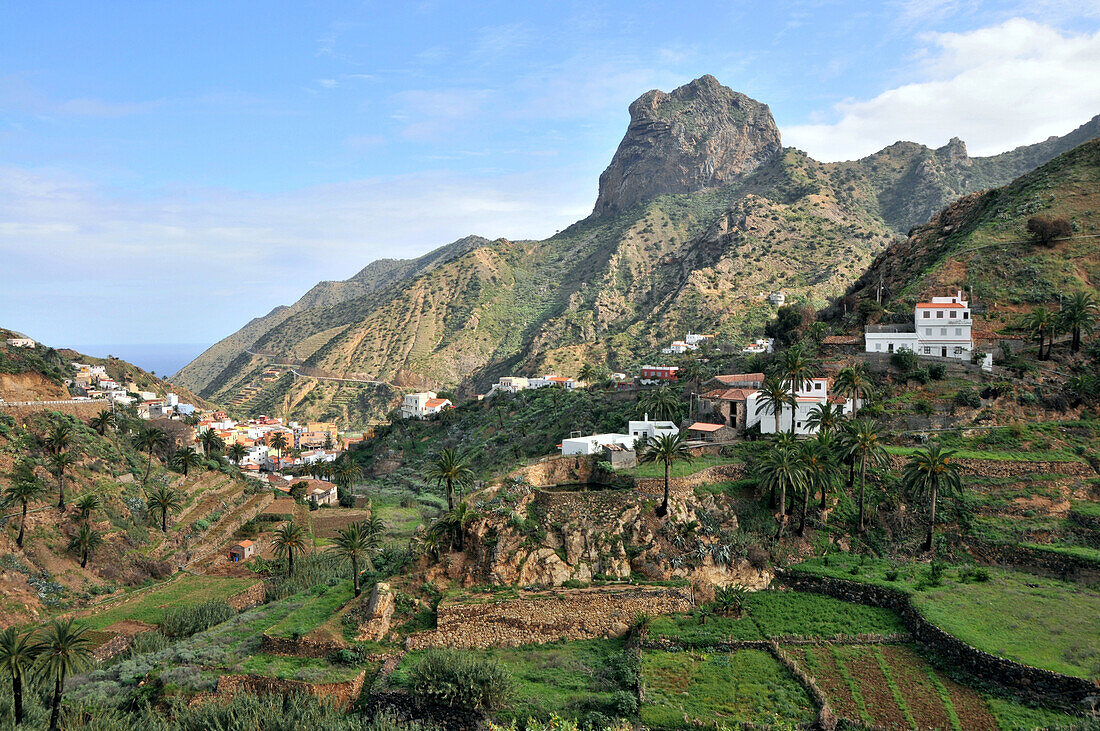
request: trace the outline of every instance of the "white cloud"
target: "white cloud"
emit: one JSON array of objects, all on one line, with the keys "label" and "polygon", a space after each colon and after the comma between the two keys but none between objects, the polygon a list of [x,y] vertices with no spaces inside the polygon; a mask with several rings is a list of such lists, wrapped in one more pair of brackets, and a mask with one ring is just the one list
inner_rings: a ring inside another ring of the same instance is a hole
[{"label": "white cloud", "polygon": [[[377,257],[412,257],[468,234],[525,239],[546,236],[589,213],[593,193],[567,185],[571,171],[555,169],[491,178],[435,173],[377,178],[306,188],[283,194],[261,195],[214,189],[179,189],[151,197],[105,189],[58,171],[0,166],[0,261],[4,262],[4,287],[0,288],[0,309],[6,326],[30,331],[49,342],[122,342],[211,341],[277,304],[289,304],[320,279],[346,278]],[[229,300],[212,295],[218,291],[235,292]]]},{"label": "white cloud", "polygon": [[929,47],[917,73],[923,80],[890,89],[869,100],[847,100],[835,106],[836,121],[792,126],[783,128],[784,143],[804,149],[813,157],[828,161],[861,157],[899,140],[910,140],[938,147],[955,135],[967,142],[971,155],[989,155],[1068,132],[1100,112],[1100,33],[1072,35],[1030,20],[1016,18],[992,27],[961,33],[931,33],[924,37]]}]

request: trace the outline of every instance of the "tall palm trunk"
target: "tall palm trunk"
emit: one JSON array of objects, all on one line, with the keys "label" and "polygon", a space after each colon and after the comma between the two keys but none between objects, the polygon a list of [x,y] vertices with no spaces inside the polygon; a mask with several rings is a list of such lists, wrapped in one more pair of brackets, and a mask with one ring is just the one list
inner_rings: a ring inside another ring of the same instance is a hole
[{"label": "tall palm trunk", "polygon": [[52,700],[52,704],[49,731],[58,731],[59,727],[59,717],[64,681],[64,673],[61,673],[55,681],[55,686]]},{"label": "tall palm trunk", "polygon": [[59,495],[59,499],[58,508],[64,512],[66,506],[64,488],[64,470],[61,470],[58,477]]},{"label": "tall palm trunk", "polygon": [[827,485],[824,481],[821,486],[821,490],[820,509],[823,514],[827,507]]},{"label": "tall palm trunk", "polygon": [[668,515],[669,511],[670,491],[670,463],[666,461],[665,466],[664,491],[663,501],[659,515],[662,516]]},{"label": "tall palm trunk", "polygon": [[288,576],[292,576],[293,572],[293,548],[288,547]]},{"label": "tall palm trunk", "polygon": [[937,485],[933,481],[931,493],[931,504],[929,525],[926,539],[924,543],[923,550],[930,551],[932,547],[935,523],[936,519],[937,499]]},{"label": "tall palm trunk", "polygon": [[12,679],[13,702],[14,710],[14,725],[21,725],[23,720],[22,685],[22,675],[18,672],[13,672]]},{"label": "tall palm trunk", "polygon": [[144,484],[147,484],[148,479],[151,469],[151,462],[153,453],[153,449],[151,446],[148,452],[147,467],[143,481]]},{"label": "tall palm trunk", "polygon": [[1039,337],[1038,354],[1039,360],[1045,360],[1044,355],[1044,350],[1045,334],[1041,328],[1039,331]]},{"label": "tall palm trunk", "polygon": [[849,492],[854,488],[855,472],[855,461],[854,457],[849,457],[847,460],[849,468],[849,473],[847,481],[847,489]]},{"label": "tall palm trunk", "polygon": [[166,518],[167,508],[163,508],[161,512],[162,512],[161,524],[162,526],[162,533],[166,533]]},{"label": "tall palm trunk", "polygon": [[360,596],[361,591],[357,558],[353,555],[351,560],[353,571],[353,578],[354,596],[356,597]]},{"label": "tall palm trunk", "polygon": [[88,559],[88,550],[86,547],[82,549],[82,553],[81,568],[86,568],[87,563]]},{"label": "tall palm trunk", "polygon": [[776,540],[780,539],[787,520],[786,505],[787,502],[786,497],[787,493],[785,480],[780,485],[779,510],[778,527],[776,536]]},{"label": "tall palm trunk", "polygon": [[865,531],[865,513],[864,509],[865,481],[865,476],[866,458],[861,456],[859,474],[860,478],[859,495],[859,510],[858,529],[861,533]]},{"label": "tall palm trunk", "polygon": [[807,515],[810,497],[811,484],[807,483],[804,487],[803,492],[803,502],[800,523],[796,533],[799,537],[803,536],[806,528]]},{"label": "tall palm trunk", "polygon": [[448,506],[448,510],[454,510],[453,482],[451,478],[447,478],[446,482],[447,486],[446,494]]},{"label": "tall palm trunk", "polygon": [[22,500],[22,516],[19,533],[17,539],[17,546],[21,549],[23,545],[24,535],[26,517],[28,510],[28,504],[26,500]]}]

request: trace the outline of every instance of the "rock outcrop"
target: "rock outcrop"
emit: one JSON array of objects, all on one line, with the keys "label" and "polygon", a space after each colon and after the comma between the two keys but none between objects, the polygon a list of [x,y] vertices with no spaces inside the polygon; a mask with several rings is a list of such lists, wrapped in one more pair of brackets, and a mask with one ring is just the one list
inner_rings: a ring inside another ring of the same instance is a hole
[{"label": "rock outcrop", "polygon": [[687,193],[724,184],[777,156],[781,150],[780,133],[767,106],[720,84],[713,76],[706,75],[668,93],[651,89],[630,106],[631,123],[609,166],[600,177],[599,193],[594,212],[598,215],[612,214],[659,195],[670,193]]}]

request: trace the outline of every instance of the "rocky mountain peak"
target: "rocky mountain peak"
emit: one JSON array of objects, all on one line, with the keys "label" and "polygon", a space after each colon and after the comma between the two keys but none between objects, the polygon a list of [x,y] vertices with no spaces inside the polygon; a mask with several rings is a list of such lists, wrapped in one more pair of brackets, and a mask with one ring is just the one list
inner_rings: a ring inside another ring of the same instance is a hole
[{"label": "rocky mountain peak", "polygon": [[598,215],[613,213],[658,195],[669,193],[685,193],[721,185],[775,157],[781,150],[780,133],[767,106],[720,84],[714,76],[705,75],[668,93],[658,90],[648,91],[630,105],[630,125],[609,166],[600,177],[599,193],[594,212]]}]

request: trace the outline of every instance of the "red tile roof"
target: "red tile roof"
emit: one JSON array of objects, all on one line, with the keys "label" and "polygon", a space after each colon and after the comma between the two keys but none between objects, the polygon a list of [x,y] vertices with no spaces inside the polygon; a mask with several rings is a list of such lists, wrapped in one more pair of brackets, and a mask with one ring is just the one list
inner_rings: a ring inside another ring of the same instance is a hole
[{"label": "red tile roof", "polygon": [[965,305],[957,303],[917,303],[916,308],[961,308],[965,309]]},{"label": "red tile roof", "polygon": [[735,401],[744,401],[751,395],[757,392],[755,389],[733,388],[727,389],[716,389],[702,394],[703,398],[718,400]]},{"label": "red tile roof", "polygon": [[714,432],[726,427],[723,424],[715,424],[696,422],[689,427],[689,431]]},{"label": "red tile roof", "polygon": [[747,373],[741,374],[718,375],[714,378],[723,383],[748,382],[762,382],[766,379],[764,373]]},{"label": "red tile roof", "polygon": [[246,548],[253,545],[253,541],[249,540],[243,540],[236,544],[236,545],[243,548]]},{"label": "red tile roof", "polygon": [[432,408],[445,405],[449,403],[448,399],[435,398],[433,399],[428,399],[425,403],[425,408]]}]

